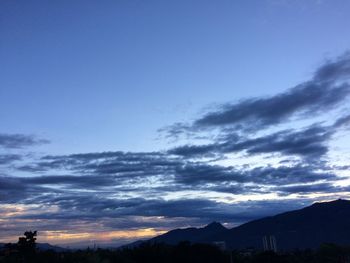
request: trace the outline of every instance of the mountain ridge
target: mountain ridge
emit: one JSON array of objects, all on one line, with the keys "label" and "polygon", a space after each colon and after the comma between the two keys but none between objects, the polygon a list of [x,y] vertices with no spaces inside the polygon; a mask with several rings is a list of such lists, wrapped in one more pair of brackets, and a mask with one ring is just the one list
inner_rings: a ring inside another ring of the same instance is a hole
[{"label": "mountain ridge", "polygon": [[192,243],[212,243],[218,241],[224,241],[229,249],[242,249],[252,247],[258,249],[262,249],[262,237],[270,235],[275,236],[278,248],[284,250],[298,249],[315,248],[324,243],[350,244],[350,201],[342,199],[338,199],[330,202],[318,202],[301,209],[286,212],[250,221],[234,228],[228,229],[217,222],[213,222],[204,227],[198,228],[193,227],[182,229],[174,229],[166,233],[143,242],[176,244],[182,241],[188,241]]},{"label": "mountain ridge", "polygon": [[[57,252],[65,252],[70,251],[70,249],[61,247],[60,246],[54,245],[47,243],[36,243],[36,247],[38,250],[45,251],[51,250]],[[4,248],[8,244],[14,245],[17,243],[0,243],[0,250]]]}]

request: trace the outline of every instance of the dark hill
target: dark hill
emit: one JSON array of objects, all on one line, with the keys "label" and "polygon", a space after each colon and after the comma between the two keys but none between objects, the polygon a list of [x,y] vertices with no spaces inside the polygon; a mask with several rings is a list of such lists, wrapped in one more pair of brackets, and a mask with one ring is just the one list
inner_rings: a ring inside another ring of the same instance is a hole
[{"label": "dark hill", "polygon": [[215,237],[224,239],[230,247],[241,248],[252,246],[262,248],[262,237],[265,235],[275,235],[277,242],[277,247],[281,249],[306,248],[316,248],[321,244],[327,242],[341,244],[350,244],[350,201],[343,200],[331,201],[333,202],[316,203],[306,208],[284,213],[274,216],[264,218],[247,223],[232,229],[223,236],[219,234]]},{"label": "dark hill", "polygon": [[258,249],[262,249],[262,238],[266,235],[274,235],[276,239],[278,249],[292,249],[297,248],[301,249],[308,248],[315,248],[324,243],[333,243],[350,245],[350,201],[344,200],[336,200],[336,201],[317,203],[305,208],[276,215],[252,221],[231,229],[227,229],[219,223],[214,222],[203,228],[198,228],[176,229],[151,239],[150,242],[161,242],[171,244],[175,244],[181,241],[189,241],[193,243],[210,243],[216,241],[225,241],[228,248],[241,248],[254,247]]},{"label": "dark hill", "polygon": [[[41,251],[46,251],[51,250],[57,252],[64,252],[69,251],[69,249],[63,248],[58,246],[52,245],[48,243],[37,243],[36,246],[37,249]],[[0,250],[4,249],[6,245],[7,244],[11,244],[11,243],[0,243]],[[12,244],[13,245],[17,244],[16,243],[12,243]]]},{"label": "dark hill", "polygon": [[182,241],[189,241],[193,243],[206,243],[211,242],[216,240],[212,240],[213,236],[223,234],[229,230],[217,222],[212,222],[212,223],[202,228],[194,228],[178,229],[172,230],[164,234],[151,239],[150,241],[153,242],[159,243],[176,244]]}]

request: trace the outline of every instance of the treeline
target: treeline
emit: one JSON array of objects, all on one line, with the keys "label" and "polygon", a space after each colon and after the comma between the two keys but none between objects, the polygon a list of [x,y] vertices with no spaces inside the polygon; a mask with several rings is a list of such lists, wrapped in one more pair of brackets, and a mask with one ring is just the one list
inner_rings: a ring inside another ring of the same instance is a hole
[{"label": "treeline", "polygon": [[185,242],[175,246],[161,244],[145,244],[138,247],[115,250],[100,249],[94,250],[89,249],[65,252],[43,251],[16,250],[12,248],[12,252],[4,249],[0,252],[0,262],[51,263],[151,263],[231,263],[301,263],[305,262],[312,263],[350,263],[350,247],[344,247],[331,244],[322,245],[318,250],[311,250],[297,251],[286,253],[262,252],[250,250],[248,251],[222,251],[216,246],[205,244],[192,244]]}]

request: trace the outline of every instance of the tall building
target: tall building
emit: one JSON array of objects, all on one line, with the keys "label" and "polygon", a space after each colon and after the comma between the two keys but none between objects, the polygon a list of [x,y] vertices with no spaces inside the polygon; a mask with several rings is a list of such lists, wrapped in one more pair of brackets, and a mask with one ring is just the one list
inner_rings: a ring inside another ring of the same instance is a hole
[{"label": "tall building", "polygon": [[275,236],[271,235],[269,236],[263,236],[263,247],[264,251],[272,251],[277,252],[277,247],[276,240]]}]

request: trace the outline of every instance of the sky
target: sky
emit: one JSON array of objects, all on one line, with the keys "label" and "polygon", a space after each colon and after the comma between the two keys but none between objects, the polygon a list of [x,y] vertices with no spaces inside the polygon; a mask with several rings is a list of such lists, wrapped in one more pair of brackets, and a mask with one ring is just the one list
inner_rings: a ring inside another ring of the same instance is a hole
[{"label": "sky", "polygon": [[303,207],[314,202],[350,197],[350,177],[348,160],[350,156],[350,97],[350,35],[348,31],[350,2],[345,0],[290,0],[214,1],[204,0],[155,1],[127,0],[109,1],[39,1],[1,0],[0,8],[0,242],[15,242],[24,230],[39,230],[38,242],[66,245],[95,243],[115,245],[153,236],[177,227],[202,226],[216,220],[230,228],[256,218]]}]

